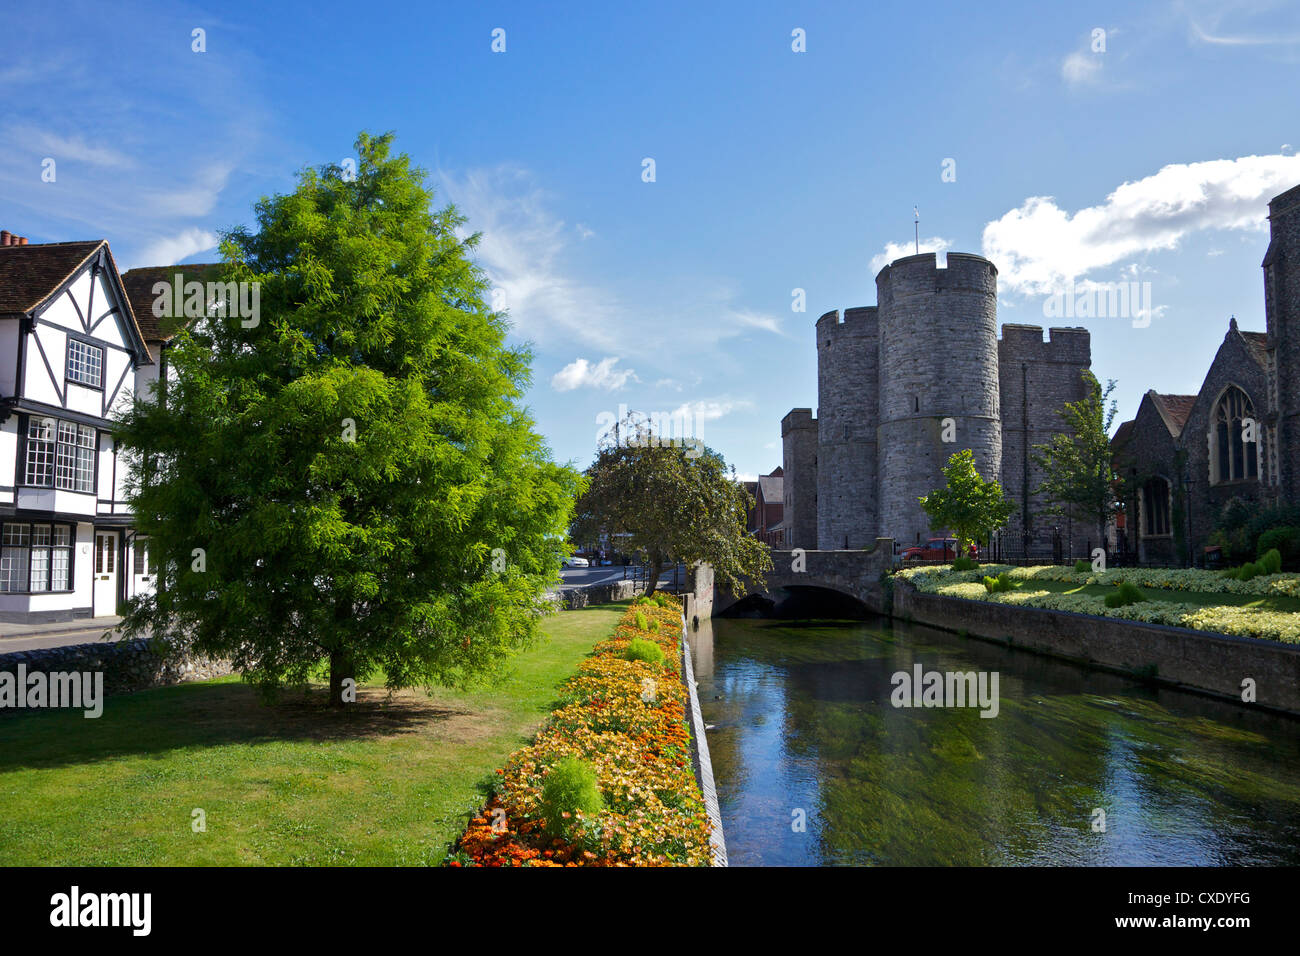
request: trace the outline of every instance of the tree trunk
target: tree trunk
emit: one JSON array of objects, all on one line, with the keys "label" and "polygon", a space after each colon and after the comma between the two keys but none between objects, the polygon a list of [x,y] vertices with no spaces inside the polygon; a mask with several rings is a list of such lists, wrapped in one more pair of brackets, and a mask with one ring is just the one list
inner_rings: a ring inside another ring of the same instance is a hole
[{"label": "tree trunk", "polygon": [[345,707],[343,681],[348,678],[355,678],[355,668],[350,654],[340,648],[330,652],[330,707]]},{"label": "tree trunk", "polygon": [[650,559],[649,575],[645,592],[647,596],[652,596],[657,588],[657,583],[663,567],[663,557],[655,556]]}]

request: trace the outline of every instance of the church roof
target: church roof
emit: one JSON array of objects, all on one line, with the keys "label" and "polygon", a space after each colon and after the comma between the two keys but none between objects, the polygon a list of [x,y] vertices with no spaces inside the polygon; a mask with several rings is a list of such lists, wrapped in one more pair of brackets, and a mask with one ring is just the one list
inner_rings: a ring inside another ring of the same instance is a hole
[{"label": "church roof", "polygon": [[1179,436],[1197,399],[1197,395],[1183,395],[1161,394],[1151,390],[1147,393],[1173,437]]}]

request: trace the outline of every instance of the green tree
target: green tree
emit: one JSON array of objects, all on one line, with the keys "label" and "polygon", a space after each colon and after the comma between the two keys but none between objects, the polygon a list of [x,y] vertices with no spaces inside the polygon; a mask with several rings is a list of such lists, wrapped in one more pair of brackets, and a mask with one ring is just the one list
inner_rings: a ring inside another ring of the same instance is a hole
[{"label": "green tree", "polygon": [[986,538],[993,530],[1005,524],[1013,509],[1012,503],[1005,498],[1000,483],[995,480],[985,480],[977,471],[972,450],[966,449],[953,454],[943,470],[946,485],[919,499],[934,531],[949,531],[957,538],[957,555],[964,555],[970,545]]},{"label": "green tree", "polygon": [[435,212],[424,172],[390,151],[392,135],[359,136],[356,174],[333,165],[301,172],[296,190],[256,204],[256,231],[237,229],[223,237],[223,280],[260,284],[260,316],[219,308],[178,336],[168,354],[175,374],[162,401],[139,400],[117,428],[120,445],[144,463],[133,482],[132,507],[161,572],[157,594],[132,603],[126,628],[185,640],[201,653],[230,658],[246,678],[269,693],[286,684],[303,685],[328,661],[331,704],[341,704],[345,678],[361,681],[381,670],[390,688],[467,683],[488,675],[537,634],[541,592],[558,577],[552,541],[566,529],[582,479],[573,469],[556,465],[519,401],[530,375],[528,350],[506,347],[506,319],[483,304],[487,281],[469,257],[478,237],[458,238],[464,220],[450,204]]},{"label": "green tree", "polygon": [[653,593],[663,568],[671,561],[706,562],[712,566],[716,582],[734,592],[740,592],[743,578],[758,580],[772,568],[768,548],[746,531],[746,514],[753,501],[744,486],[729,476],[721,456],[697,441],[675,442],[662,440],[647,427],[632,417],[616,426],[611,437],[600,445],[595,463],[587,470],[588,486],[575,505],[574,540],[594,540],[601,535],[624,535],[622,551],[645,551],[650,569],[649,593]]},{"label": "green tree", "polygon": [[1044,476],[1039,488],[1048,504],[1060,513],[1086,524],[1094,524],[1103,547],[1106,539],[1106,526],[1123,495],[1122,482],[1114,467],[1115,454],[1109,435],[1117,410],[1117,403],[1110,399],[1117,382],[1110,380],[1104,390],[1094,375],[1086,369],[1081,372],[1088,395],[1079,401],[1067,403],[1061,411],[1062,430],[1054,434],[1050,442],[1035,446],[1033,460]]}]

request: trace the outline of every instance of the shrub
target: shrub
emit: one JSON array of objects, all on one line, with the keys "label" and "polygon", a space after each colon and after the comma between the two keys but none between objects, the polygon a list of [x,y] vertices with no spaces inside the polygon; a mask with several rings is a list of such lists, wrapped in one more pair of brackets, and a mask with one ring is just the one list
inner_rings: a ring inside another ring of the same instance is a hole
[{"label": "shrub", "polygon": [[664,592],[657,592],[654,598],[654,602],[661,608],[668,608],[673,606],[674,602],[670,595]]},{"label": "shrub", "polygon": [[1282,574],[1283,548],[1291,549],[1294,544],[1291,539],[1292,535],[1300,536],[1300,528],[1274,528],[1273,531],[1267,531],[1260,535],[1260,550],[1262,554],[1259,563],[1264,564],[1266,575]]},{"label": "shrub", "polygon": [[660,632],[660,621],[657,619],[650,619],[648,626],[648,631],[657,634]]},{"label": "shrub", "polygon": [[[557,762],[546,776],[543,784],[540,805],[541,812],[548,833],[558,836],[563,835],[572,821],[572,815],[579,811],[586,817],[600,812],[604,807],[604,801],[598,787],[596,772],[591,765],[577,758],[567,757]],[[566,813],[570,815],[569,819],[564,818]]]},{"label": "shrub", "polygon": [[968,571],[973,570],[979,567],[978,562],[966,555],[959,555],[954,560],[952,566],[955,571]]},{"label": "shrub", "polygon": [[636,612],[634,619],[634,624],[637,629],[644,631],[648,629],[648,623],[645,614],[641,612]]},{"label": "shrub", "polygon": [[1128,581],[1124,581],[1117,587],[1116,591],[1105,597],[1105,605],[1109,608],[1117,608],[1147,601],[1146,597],[1137,586]]},{"label": "shrub", "polygon": [[625,655],[628,660],[641,661],[657,666],[663,665],[664,653],[660,645],[652,641],[635,637],[629,644]]},{"label": "shrub", "polygon": [[985,576],[983,579],[984,586],[987,592],[991,593],[1004,592],[1012,590],[1013,583],[1008,573],[1004,571],[996,577]]},{"label": "shrub", "polygon": [[1074,564],[1074,571],[1082,573],[1086,573],[1092,571],[1092,566],[1090,562],[1085,559],[1079,559]]}]

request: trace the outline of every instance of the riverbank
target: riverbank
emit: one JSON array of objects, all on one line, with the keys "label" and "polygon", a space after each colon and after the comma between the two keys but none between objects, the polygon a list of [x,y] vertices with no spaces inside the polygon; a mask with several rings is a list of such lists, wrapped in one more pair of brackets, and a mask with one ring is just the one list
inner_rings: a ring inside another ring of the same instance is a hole
[{"label": "riverbank", "polygon": [[1300,645],[1119,618],[924,592],[902,574],[894,576],[892,610],[894,617],[993,642],[1031,649],[1075,662],[1218,697],[1238,703],[1300,715]]},{"label": "riverbank", "polygon": [[484,799],[485,786],[508,755],[531,738],[550,710],[558,687],[615,627],[626,606],[614,605],[553,614],[542,622],[543,639],[514,658],[502,683],[472,690],[401,691],[389,697],[381,684],[363,684],[356,706],[341,712],[326,708],[320,688],[309,699],[293,693],[270,707],[261,703],[254,688],[232,677],[108,697],[102,718],[87,721],[79,711],[32,711],[0,720],[0,858],[9,865],[130,866],[437,865]]}]

